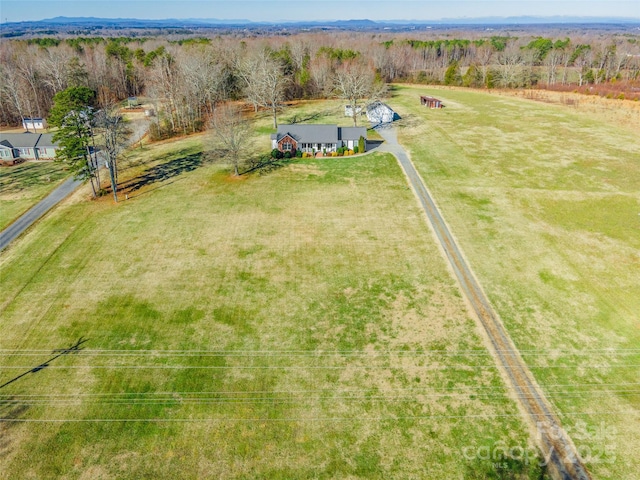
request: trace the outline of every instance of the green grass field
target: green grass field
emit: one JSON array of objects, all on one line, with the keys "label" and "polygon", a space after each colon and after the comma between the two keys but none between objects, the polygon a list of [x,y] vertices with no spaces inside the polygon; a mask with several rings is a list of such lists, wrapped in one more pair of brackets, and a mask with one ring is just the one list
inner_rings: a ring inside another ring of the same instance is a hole
[{"label": "green grass field", "polygon": [[52,191],[61,181],[69,175],[60,164],[52,162],[27,162],[18,165],[0,168],[0,230],[5,228],[13,221]]},{"label": "green grass field", "polygon": [[[208,156],[209,136],[195,136],[130,152],[122,165],[121,182],[130,199],[114,205],[108,197],[89,202],[75,194],[0,257],[3,292],[0,305],[0,380],[5,381],[47,360],[53,350],[86,336],[86,351],[64,357],[0,390],[0,417],[27,421],[0,423],[0,478],[502,478],[540,478],[536,459],[513,460],[529,443],[528,432],[503,383],[394,158],[381,154],[326,160],[300,160],[265,175],[229,176],[229,169]],[[398,87],[389,102],[401,114],[400,135],[496,309],[580,448],[596,478],[634,478],[638,469],[637,451],[640,278],[639,142],[630,127],[563,107],[469,91]],[[300,119],[349,125],[336,102],[311,102],[283,112],[281,123]],[[257,121],[256,151],[269,152],[269,114]],[[417,97],[425,92],[443,99],[448,107],[437,112],[420,108]]]},{"label": "green grass field", "polygon": [[[68,355],[0,390],[0,417],[26,421],[0,423],[0,478],[94,478],[486,478],[507,468],[528,478],[540,478],[536,460],[514,461],[494,453],[496,445],[528,448],[527,431],[486,350],[394,158],[381,154],[326,160],[301,160],[265,175],[251,175],[236,179],[201,152],[209,137],[197,136],[130,152],[120,175],[130,199],[114,205],[108,196],[94,202],[73,196],[0,257],[2,278],[0,374],[3,382],[48,359],[52,351],[86,336],[86,349],[77,355]],[[491,459],[477,454],[491,450]]]},{"label": "green grass field", "polygon": [[[578,109],[477,92],[407,87],[397,87],[390,102],[403,118],[399,136],[437,201],[490,298],[536,376],[556,406],[574,438],[574,442],[592,454],[587,463],[596,478],[638,478],[640,441],[637,435],[640,409],[639,372],[640,356],[640,139],[621,114],[616,120],[616,103],[600,115],[585,115]],[[422,109],[417,98],[423,93],[441,98],[447,107],[441,110]],[[579,412],[598,412],[590,416]]]}]

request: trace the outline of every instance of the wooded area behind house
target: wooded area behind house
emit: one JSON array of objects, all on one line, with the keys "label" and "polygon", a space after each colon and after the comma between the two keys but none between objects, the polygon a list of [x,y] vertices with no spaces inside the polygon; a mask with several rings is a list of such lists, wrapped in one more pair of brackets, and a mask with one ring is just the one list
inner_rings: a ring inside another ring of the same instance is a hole
[{"label": "wooded area behind house", "polygon": [[0,125],[19,125],[24,117],[48,117],[54,95],[70,86],[86,86],[96,91],[99,106],[108,106],[132,96],[146,96],[159,114],[151,130],[151,135],[158,138],[202,130],[211,118],[217,103],[229,100],[243,100],[257,109],[264,108],[273,112],[274,127],[277,123],[277,111],[286,101],[336,96],[352,102],[351,93],[340,88],[349,74],[368,77],[364,83],[370,87],[364,95],[379,96],[383,91],[379,87],[387,82],[407,82],[489,88],[538,87],[560,89],[587,89],[617,98],[638,99],[640,95],[640,35],[609,32],[605,35],[591,31],[562,37],[481,35],[477,32],[457,33],[460,39],[444,32],[441,38],[420,31],[413,37],[408,34],[375,34],[359,32],[313,32],[265,37],[256,36],[243,38],[234,35],[167,40],[156,37],[81,37],[59,38],[49,37],[15,40],[4,39],[0,45]]}]

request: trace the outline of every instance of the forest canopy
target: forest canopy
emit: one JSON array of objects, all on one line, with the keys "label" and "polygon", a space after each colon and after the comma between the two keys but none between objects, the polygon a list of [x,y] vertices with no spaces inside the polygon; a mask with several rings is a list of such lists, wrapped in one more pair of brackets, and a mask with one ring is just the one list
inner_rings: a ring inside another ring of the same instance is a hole
[{"label": "forest canopy", "polygon": [[604,36],[596,34],[516,36],[470,33],[467,39],[461,31],[455,38],[448,34],[373,34],[361,32],[308,32],[292,35],[248,36],[240,39],[235,35],[187,36],[183,38],[143,36],[69,36],[65,38],[50,36],[22,40],[4,39],[0,44],[0,124],[18,126],[24,117],[48,117],[56,94],[70,87],[86,87],[96,92],[97,108],[117,103],[133,96],[144,96],[160,114],[154,131],[158,137],[201,130],[212,117],[217,104],[230,100],[241,100],[257,108],[267,108],[273,112],[275,125],[278,108],[287,101],[340,96],[337,86],[341,71],[351,68],[371,77],[371,83],[405,82],[454,85],[478,88],[569,88],[589,86],[627,85],[626,92],[639,92],[640,70],[640,37],[629,34]]}]

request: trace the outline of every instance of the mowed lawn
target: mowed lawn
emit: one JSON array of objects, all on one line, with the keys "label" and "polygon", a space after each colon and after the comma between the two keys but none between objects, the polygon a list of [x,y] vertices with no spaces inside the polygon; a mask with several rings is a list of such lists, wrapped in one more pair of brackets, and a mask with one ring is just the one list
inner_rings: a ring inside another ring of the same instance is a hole
[{"label": "mowed lawn", "polygon": [[[608,111],[586,113],[579,108],[544,104],[507,96],[469,91],[405,87],[397,87],[390,102],[403,118],[399,136],[434,196],[484,288],[535,375],[554,404],[596,478],[638,478],[640,439],[640,188],[640,136],[625,119],[626,111],[616,117],[616,102],[611,102]],[[440,97],[447,108],[429,111],[419,105],[419,94]]]},{"label": "mowed lawn", "polygon": [[18,165],[0,168],[0,230],[5,228],[16,219],[48,194],[70,174],[60,164],[52,162],[26,162]]},{"label": "mowed lawn", "polygon": [[[230,178],[228,168],[208,161],[202,153],[207,137],[193,137],[132,153],[121,176],[130,197],[115,206],[109,197],[93,202],[75,194],[0,257],[2,279],[0,372],[2,383],[47,360],[54,349],[68,346],[81,337],[88,339],[79,355],[66,355],[0,389],[0,417],[23,422],[0,422],[0,478],[134,479],[155,478],[486,478],[507,468],[531,478],[540,476],[520,414],[508,395],[491,359],[394,158],[383,154],[327,160],[300,160],[267,174]],[[496,445],[515,449],[517,460],[502,456]]]}]

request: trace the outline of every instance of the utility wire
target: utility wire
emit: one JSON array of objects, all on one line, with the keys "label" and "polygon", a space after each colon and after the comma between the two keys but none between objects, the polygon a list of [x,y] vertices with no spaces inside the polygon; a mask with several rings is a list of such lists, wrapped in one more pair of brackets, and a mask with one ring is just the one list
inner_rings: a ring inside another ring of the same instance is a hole
[{"label": "utility wire", "polygon": [[[81,350],[80,346],[88,340],[81,337],[76,343],[67,348],[59,349],[54,350],[53,353],[59,352],[56,355],[46,361],[35,367],[16,367],[19,368],[31,368],[23,373],[19,375],[0,385],[0,389],[7,386],[12,383],[25,376],[31,373],[35,373],[45,368],[50,367],[49,363],[64,355],[72,354],[76,354]],[[0,367],[1,368],[17,368],[15,367]]]},{"label": "utility wire", "polygon": [[[279,418],[259,417],[244,418],[240,417],[208,418],[82,418],[62,419],[58,418],[52,419],[26,419],[0,418],[0,422],[14,423],[74,423],[97,422],[146,422],[169,423],[224,422],[324,422],[330,421],[341,422],[355,422],[374,421],[378,422],[389,421],[445,419],[465,419],[508,418],[521,417],[520,413],[502,414],[446,415],[442,414],[411,416],[365,417],[283,417]],[[615,412],[606,411],[602,412],[563,412],[560,417],[583,416],[627,416],[631,418],[639,412]],[[531,413],[532,416],[547,418],[547,413]]]},{"label": "utility wire", "polygon": [[[408,357],[414,356],[473,356],[493,357],[491,353],[483,349],[463,350],[437,350],[419,351],[391,350],[384,352],[367,352],[359,350],[314,351],[306,350],[284,350],[280,351],[266,350],[252,350],[248,351],[238,350],[134,350],[122,349],[118,350],[96,349],[85,349],[83,354],[93,356],[229,356],[252,357],[256,356],[273,357],[285,356],[306,357],[342,356],[383,357],[395,355]],[[640,355],[640,349],[620,349],[607,348],[603,349],[586,349],[573,352],[553,350],[546,351],[538,350],[501,350],[497,353],[506,354],[518,354],[524,356],[550,356],[556,358],[575,356],[588,356],[596,353],[622,355]],[[51,350],[25,349],[0,349],[0,353],[13,356],[33,356],[38,355]]]},{"label": "utility wire", "polygon": [[[307,366],[301,365],[266,365],[262,366],[256,365],[247,366],[243,365],[236,366],[232,365],[119,365],[58,365],[54,366],[42,365],[35,368],[46,367],[53,369],[132,369],[136,370],[151,369],[170,369],[237,370],[332,370],[348,368],[353,369],[401,369],[409,366],[414,369],[436,370],[473,369],[499,369],[500,365],[311,365]],[[531,369],[575,369],[579,367],[592,369],[599,368],[611,369],[630,368],[640,368],[637,364],[619,365],[549,365],[543,366],[527,365]],[[30,368],[25,366],[13,366],[3,365],[0,369],[19,369]],[[21,376],[36,370],[32,369]],[[11,383],[14,379],[4,385]]]}]

